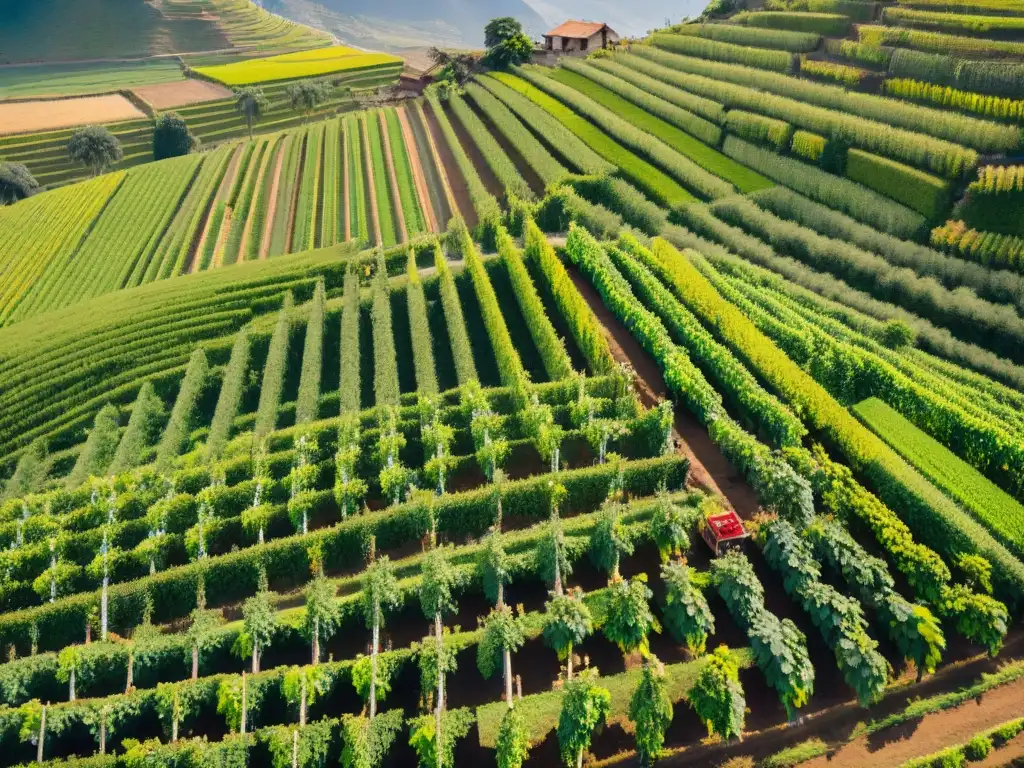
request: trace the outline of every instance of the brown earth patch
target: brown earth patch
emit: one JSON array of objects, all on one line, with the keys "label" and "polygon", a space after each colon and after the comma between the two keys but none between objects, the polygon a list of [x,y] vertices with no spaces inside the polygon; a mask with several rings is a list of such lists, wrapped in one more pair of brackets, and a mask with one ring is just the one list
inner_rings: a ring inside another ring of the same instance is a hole
[{"label": "brown earth patch", "polygon": [[225,200],[233,184],[239,168],[243,146],[239,145],[234,152],[220,184],[217,194],[210,205],[200,238],[192,254],[185,273],[194,273],[200,263],[200,259],[205,247],[205,243],[209,237],[218,237],[219,233],[211,232],[212,221],[217,205]]},{"label": "brown earth patch", "polygon": [[141,87],[133,89],[134,94],[157,110],[163,110],[171,108],[228,98],[233,95],[231,90],[220,85],[202,80],[191,79],[179,82],[173,82]]},{"label": "brown earth patch", "polygon": [[88,124],[102,124],[137,119],[143,119],[147,116],[120,94],[73,98],[15,102],[0,102],[0,135],[45,131]]}]

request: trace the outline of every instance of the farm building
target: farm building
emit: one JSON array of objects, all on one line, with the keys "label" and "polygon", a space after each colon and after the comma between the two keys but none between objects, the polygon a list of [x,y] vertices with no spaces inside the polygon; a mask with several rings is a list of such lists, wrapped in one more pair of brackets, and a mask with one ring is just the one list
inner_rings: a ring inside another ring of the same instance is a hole
[{"label": "farm building", "polygon": [[619,40],[619,35],[605,23],[568,20],[544,35],[544,50],[560,53],[585,52],[605,48]]}]

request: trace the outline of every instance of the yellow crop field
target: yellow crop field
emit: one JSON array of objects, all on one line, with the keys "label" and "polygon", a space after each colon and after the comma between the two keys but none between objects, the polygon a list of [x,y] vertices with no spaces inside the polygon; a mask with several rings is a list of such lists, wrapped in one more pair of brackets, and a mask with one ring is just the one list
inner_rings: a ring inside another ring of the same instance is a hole
[{"label": "yellow crop field", "polygon": [[344,46],[334,46],[326,48],[316,49],[217,66],[195,68],[198,73],[229,86],[236,86],[320,76],[346,71],[360,70],[402,63],[402,59],[393,55],[380,53],[367,53]]}]

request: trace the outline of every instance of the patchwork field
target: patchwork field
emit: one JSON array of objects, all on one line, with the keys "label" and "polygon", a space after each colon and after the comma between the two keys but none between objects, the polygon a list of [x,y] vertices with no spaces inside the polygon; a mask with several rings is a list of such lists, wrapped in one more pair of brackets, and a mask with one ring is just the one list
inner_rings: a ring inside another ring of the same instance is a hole
[{"label": "patchwork field", "polygon": [[167,110],[183,106],[199,103],[230,98],[232,93],[229,89],[201,80],[190,79],[190,80],[133,88],[133,93],[147,103],[155,110]]},{"label": "patchwork field", "polygon": [[155,59],[150,61],[113,63],[99,62],[90,62],[71,64],[0,66],[0,99],[16,98],[77,95],[108,92],[124,88],[143,87],[165,83],[184,81],[180,65],[172,59]]},{"label": "patchwork field", "polygon": [[[667,28],[616,52],[478,74],[461,89],[359,111],[345,93],[308,119],[282,104],[287,80],[265,87],[275,98],[251,141],[226,98],[179,110],[200,136],[230,139],[200,154],[135,164],[0,208],[0,643],[0,764],[104,767],[404,765],[449,766],[590,764],[741,765],[991,766],[1017,759],[1024,723],[1018,703],[1024,672],[1024,324],[1022,110],[1017,0],[884,4],[814,0],[803,10],[777,0],[766,8]],[[933,34],[973,40],[934,54]],[[139,121],[117,127],[144,148]]]},{"label": "patchwork field", "polygon": [[402,59],[388,54],[366,53],[342,45],[210,67],[196,67],[197,73],[229,86],[238,86],[322,76],[340,73],[379,69],[401,65]]},{"label": "patchwork field", "polygon": [[105,95],[41,101],[0,102],[0,135],[38,132],[88,124],[110,123],[146,117],[137,107],[121,95]]}]

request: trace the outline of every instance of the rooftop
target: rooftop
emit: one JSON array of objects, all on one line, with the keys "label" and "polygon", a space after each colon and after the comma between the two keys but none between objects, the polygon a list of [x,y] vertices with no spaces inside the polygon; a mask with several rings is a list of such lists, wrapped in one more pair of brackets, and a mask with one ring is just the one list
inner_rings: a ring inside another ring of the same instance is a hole
[{"label": "rooftop", "polygon": [[556,37],[577,38],[586,39],[596,34],[608,26],[606,23],[569,20],[548,32],[543,36],[548,37]]}]

